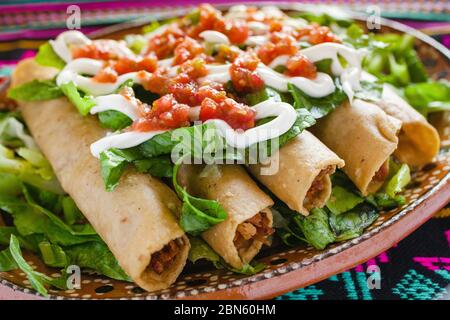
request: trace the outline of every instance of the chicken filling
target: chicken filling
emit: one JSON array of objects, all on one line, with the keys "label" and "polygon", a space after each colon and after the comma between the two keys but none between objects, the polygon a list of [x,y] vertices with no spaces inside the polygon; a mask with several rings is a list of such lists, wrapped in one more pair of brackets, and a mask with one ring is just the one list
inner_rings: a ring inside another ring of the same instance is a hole
[{"label": "chicken filling", "polygon": [[325,188],[326,186],[326,177],[331,174],[335,172],[335,167],[330,165],[324,169],[320,171],[320,172],[316,177],[312,183],[305,197],[303,204],[305,208],[309,210],[310,209],[316,206],[317,201],[320,196],[320,195]]},{"label": "chicken filling", "polygon": [[180,238],[171,241],[160,250],[152,254],[150,264],[151,269],[157,274],[161,274],[171,266],[175,260],[177,255],[181,249],[184,241]]},{"label": "chicken filling", "polygon": [[238,251],[246,248],[250,247],[254,241],[259,241],[267,245],[269,245],[268,237],[275,231],[270,225],[270,220],[265,212],[260,212],[249,219],[238,225],[236,234],[234,239],[234,243]]}]

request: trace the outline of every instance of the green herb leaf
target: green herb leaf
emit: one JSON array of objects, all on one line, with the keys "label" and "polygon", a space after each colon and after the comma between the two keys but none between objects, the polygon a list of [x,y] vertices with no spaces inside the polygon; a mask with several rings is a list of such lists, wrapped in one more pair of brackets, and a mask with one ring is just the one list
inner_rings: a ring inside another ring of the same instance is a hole
[{"label": "green herb leaf", "polygon": [[56,84],[54,80],[34,80],[8,90],[7,96],[12,99],[22,101],[43,101],[55,99],[60,97],[64,95],[61,89]]},{"label": "green herb leaf", "polygon": [[55,52],[49,42],[47,42],[40,46],[37,54],[35,58],[35,61],[39,64],[44,66],[53,67],[59,69],[63,69],[66,64]]}]

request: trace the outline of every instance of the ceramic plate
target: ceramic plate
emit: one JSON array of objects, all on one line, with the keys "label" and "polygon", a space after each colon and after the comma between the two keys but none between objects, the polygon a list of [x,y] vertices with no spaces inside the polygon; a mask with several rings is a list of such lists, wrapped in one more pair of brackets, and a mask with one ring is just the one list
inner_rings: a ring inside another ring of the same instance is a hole
[{"label": "ceramic plate", "polygon": [[[257,256],[256,260],[267,264],[267,268],[259,274],[252,276],[245,276],[234,274],[225,270],[216,270],[207,264],[188,265],[176,283],[167,289],[149,294],[133,284],[112,280],[93,273],[83,273],[82,278],[82,289],[62,291],[49,290],[50,298],[55,299],[221,299],[255,299],[270,298],[298,288],[306,286],[353,267],[379,254],[401,240],[430,218],[434,213],[448,203],[450,198],[450,121],[447,113],[447,121],[439,116],[432,120],[441,133],[442,145],[440,153],[435,160],[420,171],[414,173],[412,182],[404,193],[408,203],[397,209],[382,213],[377,221],[358,238],[332,245],[325,250],[319,251],[310,246],[302,246],[291,248],[281,245],[264,250]],[[430,75],[436,79],[445,78],[450,80],[450,52],[431,38],[413,29],[392,21],[381,19],[382,27],[378,32],[405,32],[413,34],[417,39],[418,52]],[[173,8],[159,11],[146,21],[137,21],[103,29],[94,36],[117,38],[129,33],[138,33],[141,26],[152,20],[162,19],[175,15],[187,13],[188,8]],[[24,275],[20,270],[0,274],[0,283],[29,295],[34,293]],[[36,270],[55,277],[59,276],[57,269],[48,268],[33,254],[25,253],[25,258]],[[364,21],[364,17],[352,14],[356,20]],[[293,5],[280,5],[285,9],[293,9]]]}]

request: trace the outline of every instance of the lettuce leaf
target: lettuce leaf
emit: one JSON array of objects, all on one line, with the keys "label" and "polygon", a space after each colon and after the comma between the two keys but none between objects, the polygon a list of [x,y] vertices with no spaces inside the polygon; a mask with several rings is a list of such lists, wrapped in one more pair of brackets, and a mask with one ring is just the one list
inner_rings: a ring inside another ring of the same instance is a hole
[{"label": "lettuce leaf", "polygon": [[82,95],[73,82],[68,82],[70,83],[63,84],[59,87],[64,94],[76,108],[77,108],[81,115],[85,116],[89,114],[90,109],[95,106],[95,102],[91,96],[87,95]]},{"label": "lettuce leaf", "polygon": [[266,265],[262,263],[251,264],[247,263],[240,269],[233,268],[226,263],[205,241],[198,237],[189,237],[191,247],[188,258],[192,263],[196,263],[199,260],[206,260],[212,263],[216,269],[221,269],[225,268],[235,273],[247,275],[252,275],[257,273],[265,269]]},{"label": "lettuce leaf", "polygon": [[54,80],[33,80],[33,81],[25,83],[19,86],[9,89],[7,94],[8,98],[21,101],[43,101],[55,99],[60,97],[64,95],[62,89],[57,86]]},{"label": "lettuce leaf", "polygon": [[335,237],[335,241],[343,241],[354,238],[359,236],[363,233],[364,229],[371,225],[379,216],[379,214],[376,208],[364,202],[351,210],[344,213],[337,214],[331,213],[329,215],[329,222],[330,226],[333,231]]},{"label": "lettuce leaf", "polygon": [[338,185],[333,186],[331,195],[329,199],[326,204],[326,206],[333,214],[337,215],[350,210],[360,203],[364,202],[364,198]]},{"label": "lettuce leaf", "polygon": [[335,236],[331,230],[328,221],[328,215],[326,211],[322,209],[317,208],[313,208],[308,216],[305,217],[298,214],[298,216],[294,218],[308,243],[317,249],[320,250],[324,249],[326,246],[336,241]]},{"label": "lettuce leaf", "polygon": [[294,100],[294,108],[298,109],[303,108],[309,111],[315,119],[321,118],[325,116],[345,101],[347,97],[342,88],[338,78],[336,78],[335,82],[336,88],[334,92],[327,96],[322,98],[314,98],[310,97],[303,92],[295,86],[289,83],[288,85],[288,89],[292,96]]},{"label": "lettuce leaf", "polygon": [[183,202],[180,219],[180,225],[185,232],[191,235],[197,235],[217,224],[224,221],[228,215],[221,205],[217,201],[198,198],[191,195],[182,187],[178,184],[177,177],[178,171],[181,165],[181,163],[174,165],[172,181],[173,185],[179,197]]},{"label": "lettuce leaf", "polygon": [[155,177],[166,178],[171,178],[173,173],[173,165],[170,157],[166,156],[157,157],[139,160],[133,161],[133,163],[138,171],[148,173]]},{"label": "lettuce leaf", "polygon": [[51,45],[48,41],[40,46],[37,54],[35,58],[35,61],[39,64],[44,66],[53,67],[59,69],[63,69],[66,63],[56,54]]},{"label": "lettuce leaf", "polygon": [[101,153],[100,156],[101,173],[104,184],[107,191],[113,191],[118,184],[119,180],[123,173],[129,162],[117,149],[110,149]]},{"label": "lettuce leaf", "polygon": [[98,113],[98,117],[101,125],[105,128],[111,129],[115,131],[117,131],[125,128],[131,125],[132,121],[129,117],[122,113],[118,111],[114,110],[109,110]]},{"label": "lettuce leaf", "polygon": [[408,85],[404,90],[404,94],[408,102],[416,109],[425,116],[433,112],[446,111],[450,111],[450,83],[443,81],[432,81],[421,83]]},{"label": "lettuce leaf", "polygon": [[[402,164],[396,171],[394,175],[390,178],[385,186],[385,191],[391,198],[395,197],[397,193],[401,192],[406,185],[411,181],[410,170],[407,164]],[[392,160],[390,165],[392,170],[393,165],[395,165]]]},{"label": "lettuce leaf", "polygon": [[32,287],[39,293],[44,296],[48,296],[48,293],[45,287],[46,285],[50,285],[56,287],[60,289],[66,289],[66,282],[64,277],[58,278],[52,278],[34,270],[25,260],[22,255],[19,242],[17,238],[13,235],[11,235],[10,245],[9,249],[12,257],[15,262],[20,269],[24,272]]}]

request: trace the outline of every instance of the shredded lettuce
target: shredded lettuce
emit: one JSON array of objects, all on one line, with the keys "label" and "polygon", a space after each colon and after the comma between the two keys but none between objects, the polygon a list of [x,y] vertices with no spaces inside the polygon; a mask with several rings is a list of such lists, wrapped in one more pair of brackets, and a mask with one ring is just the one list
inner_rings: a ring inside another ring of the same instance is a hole
[{"label": "shredded lettuce", "polygon": [[73,82],[69,82],[61,85],[60,88],[64,94],[71,102],[77,108],[81,115],[85,116],[89,114],[90,109],[95,106],[95,102],[91,96],[87,95],[82,95]]},{"label": "shredded lettuce", "polygon": [[339,214],[329,213],[329,224],[333,232],[335,237],[335,241],[343,241],[354,238],[359,236],[363,233],[364,229],[370,226],[379,216],[378,210],[373,206],[367,203],[362,203],[349,211]]},{"label": "shredded lettuce", "polygon": [[364,198],[338,185],[333,186],[331,195],[329,199],[326,204],[326,206],[333,214],[337,215],[350,210],[360,203],[364,202]]},{"label": "shredded lettuce", "polygon": [[345,101],[347,97],[342,89],[341,85],[338,78],[335,79],[336,88],[334,92],[327,96],[322,98],[313,98],[308,96],[295,86],[291,84],[288,84],[288,90],[292,95],[294,102],[293,106],[297,109],[304,109],[308,110],[315,119],[321,118],[325,116]]},{"label": "shredded lettuce", "polygon": [[178,171],[181,165],[181,162],[174,166],[172,179],[173,185],[179,197],[183,202],[180,219],[180,225],[185,232],[192,235],[198,235],[204,231],[221,222],[225,221],[228,215],[221,205],[217,201],[198,198],[191,195],[184,188],[179,185],[177,178]]},{"label": "shredded lettuce", "polygon": [[106,128],[111,129],[115,131],[123,129],[131,125],[132,121],[129,117],[122,113],[118,111],[114,110],[108,110],[99,113],[98,116],[101,125]]},{"label": "shredded lettuce", "polygon": [[33,80],[33,81],[25,83],[19,86],[9,89],[7,94],[8,98],[16,100],[25,101],[43,101],[55,99],[60,97],[64,95],[62,91],[56,84],[54,80]]},{"label": "shredded lettuce", "polygon": [[432,81],[428,82],[412,84],[405,87],[404,92],[405,97],[410,104],[425,116],[433,112],[446,111],[450,111],[450,84],[445,81]]},{"label": "shredded lettuce", "polygon": [[47,42],[40,46],[37,54],[35,58],[35,61],[39,64],[44,66],[53,67],[59,69],[63,69],[66,63],[56,54],[51,45],[49,42]]},{"label": "shredded lettuce", "polygon": [[205,241],[198,237],[189,237],[190,241],[191,247],[188,258],[193,264],[200,260],[206,260],[212,263],[216,269],[221,269],[225,268],[233,272],[246,275],[252,275],[257,273],[265,269],[266,265],[262,263],[251,264],[247,263],[240,269],[233,268],[226,263]]},{"label": "shredded lettuce", "polygon": [[66,289],[66,280],[64,276],[57,278],[52,278],[46,275],[36,271],[26,262],[22,255],[20,247],[19,240],[13,235],[11,235],[10,245],[9,249],[12,257],[17,265],[26,275],[32,287],[39,293],[44,296],[48,296],[48,293],[45,287],[46,285],[50,285],[56,287],[60,289]]}]

